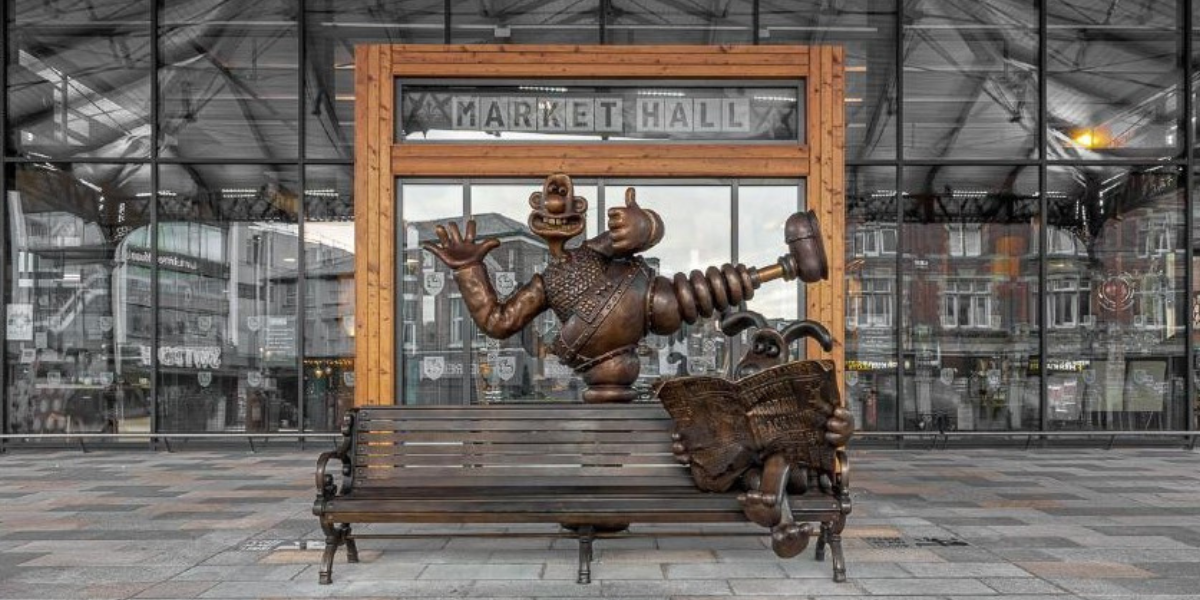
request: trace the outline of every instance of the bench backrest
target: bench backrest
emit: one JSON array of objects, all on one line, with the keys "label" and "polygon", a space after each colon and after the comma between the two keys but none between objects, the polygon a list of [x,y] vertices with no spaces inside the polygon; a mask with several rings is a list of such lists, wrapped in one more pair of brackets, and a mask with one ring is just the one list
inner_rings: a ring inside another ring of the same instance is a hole
[{"label": "bench backrest", "polygon": [[695,489],[688,470],[676,462],[670,451],[672,421],[660,404],[592,405],[548,403],[463,407],[429,406],[397,407],[366,407],[356,410],[352,487],[362,490],[371,488],[538,487],[675,487]]}]

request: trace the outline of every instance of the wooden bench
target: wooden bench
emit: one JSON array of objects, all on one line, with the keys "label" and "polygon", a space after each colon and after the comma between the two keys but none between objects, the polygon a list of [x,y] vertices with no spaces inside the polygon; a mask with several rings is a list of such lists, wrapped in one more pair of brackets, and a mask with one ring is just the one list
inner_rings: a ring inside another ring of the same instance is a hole
[{"label": "wooden bench", "polygon": [[[352,525],[362,523],[546,523],[564,526],[557,534],[510,532],[490,536],[559,536],[579,539],[578,583],[590,583],[593,539],[636,535],[622,529],[625,524],[747,522],[735,493],[709,494],[696,489],[687,468],[677,463],[670,451],[672,420],[658,403],[625,405],[539,404],[468,407],[363,407],[346,413],[340,447],[319,457],[315,476],[318,492],[313,511],[319,519],[327,540],[319,582],[330,584],[333,560],[338,548],[345,544],[349,563],[358,562],[356,539],[436,537],[490,534],[453,533],[353,534]],[[846,580],[840,533],[851,508],[844,473],[838,473],[822,493],[817,485],[789,502],[797,521],[821,522],[815,558],[823,561],[826,545],[832,550],[834,581]],[[340,486],[326,469],[331,458],[342,462]],[[674,535],[708,535],[694,531]]]}]

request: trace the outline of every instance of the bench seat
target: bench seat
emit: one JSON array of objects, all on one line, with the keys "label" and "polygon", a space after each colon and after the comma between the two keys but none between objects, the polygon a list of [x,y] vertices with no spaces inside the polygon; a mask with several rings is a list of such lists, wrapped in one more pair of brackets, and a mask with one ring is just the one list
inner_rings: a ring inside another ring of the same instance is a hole
[{"label": "bench seat", "polygon": [[[397,490],[397,495],[376,490],[352,497],[333,499],[324,510],[342,522],[375,523],[388,522],[437,523],[523,523],[554,522],[564,524],[581,524],[596,523],[596,517],[610,517],[632,523],[678,523],[680,515],[687,515],[690,522],[705,523],[734,523],[747,521],[735,494],[682,493],[677,490],[648,491],[636,495],[618,491],[607,492],[573,488],[548,488],[538,491],[523,491],[515,494],[508,488],[477,489],[477,494],[447,493],[445,488]],[[840,505],[836,498],[825,495],[815,495],[801,500],[794,500],[793,513],[799,521],[811,520],[807,516],[839,511]]]},{"label": "bench seat", "polygon": [[[328,539],[319,581],[330,583],[333,558],[338,548],[345,544],[349,561],[357,562],[356,539],[371,537],[414,537],[421,534],[353,534],[353,523],[454,524],[546,523],[563,525],[580,543],[579,583],[589,583],[593,538],[637,534],[636,524],[747,523],[736,493],[709,493],[697,489],[687,466],[678,464],[670,450],[673,422],[659,403],[623,405],[525,404],[481,407],[366,407],[347,411],[340,448],[319,457],[316,478],[318,493],[313,509]],[[839,533],[851,506],[841,479],[833,488],[789,496],[789,505],[797,521],[822,523],[816,557],[823,559],[826,544],[833,552],[834,580],[846,578]],[[342,462],[340,486],[326,468],[332,459]],[[747,528],[746,534],[766,535],[767,531]]]}]

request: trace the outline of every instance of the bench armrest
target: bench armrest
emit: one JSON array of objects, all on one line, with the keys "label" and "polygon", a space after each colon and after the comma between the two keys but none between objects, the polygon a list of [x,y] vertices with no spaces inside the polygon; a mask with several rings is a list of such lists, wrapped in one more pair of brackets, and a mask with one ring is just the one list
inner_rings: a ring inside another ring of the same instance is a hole
[{"label": "bench armrest", "polygon": [[326,473],[328,461],[335,458],[344,465],[347,463],[347,457],[335,451],[328,451],[319,455],[315,475],[315,483],[318,496],[327,499],[331,498],[337,494],[337,486],[334,481],[334,476]]},{"label": "bench armrest", "polygon": [[350,465],[350,452],[353,442],[354,416],[353,412],[346,412],[341,429],[342,439],[335,450],[321,453],[318,457],[314,479],[318,498],[327,500],[337,495],[340,487],[335,484],[334,475],[326,473],[328,463],[331,459],[335,459],[342,463],[342,474],[341,489],[345,492],[348,472]]}]

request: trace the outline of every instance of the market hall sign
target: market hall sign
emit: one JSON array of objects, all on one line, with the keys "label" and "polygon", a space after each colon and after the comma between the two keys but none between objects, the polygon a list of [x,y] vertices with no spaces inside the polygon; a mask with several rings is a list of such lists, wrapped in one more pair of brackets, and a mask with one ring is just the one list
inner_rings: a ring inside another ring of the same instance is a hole
[{"label": "market hall sign", "polygon": [[[453,96],[452,101],[452,129],[459,130],[576,132],[597,133],[625,133],[624,100],[619,97],[595,98],[558,98],[483,96]],[[709,98],[701,99],[679,98],[637,98],[631,131],[654,132],[675,132],[744,133],[749,131],[749,98]]]},{"label": "market hall sign", "polygon": [[650,140],[675,139],[719,141],[742,140],[793,142],[802,141],[802,106],[798,87],[664,87],[580,86],[568,87],[475,85],[462,86],[406,84],[399,87],[402,119],[398,120],[397,138],[406,141],[470,139],[551,139],[562,136],[592,136],[605,139]]}]

